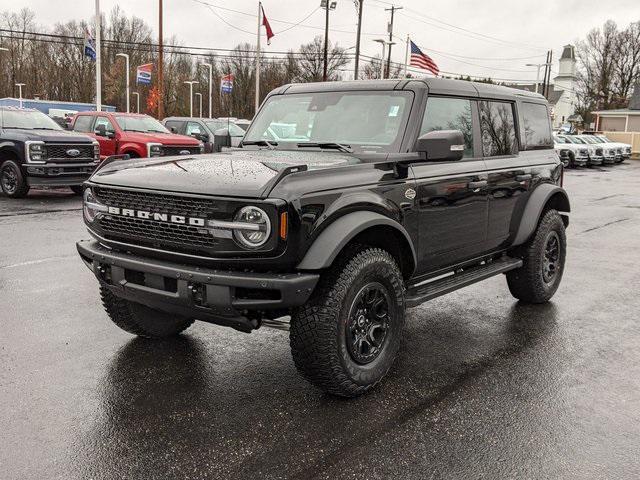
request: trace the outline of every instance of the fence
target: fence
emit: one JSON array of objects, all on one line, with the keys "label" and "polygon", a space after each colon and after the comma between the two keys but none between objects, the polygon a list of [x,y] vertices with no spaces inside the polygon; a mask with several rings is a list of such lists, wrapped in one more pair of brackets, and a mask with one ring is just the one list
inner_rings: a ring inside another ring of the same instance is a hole
[{"label": "fence", "polygon": [[632,158],[636,159],[640,159],[640,132],[614,132],[606,131],[602,133],[604,133],[610,140],[625,143],[632,145]]}]

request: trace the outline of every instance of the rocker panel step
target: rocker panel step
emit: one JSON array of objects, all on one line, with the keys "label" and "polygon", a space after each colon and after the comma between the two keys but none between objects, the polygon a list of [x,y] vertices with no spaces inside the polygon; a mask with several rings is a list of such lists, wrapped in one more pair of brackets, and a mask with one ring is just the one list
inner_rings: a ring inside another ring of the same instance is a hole
[{"label": "rocker panel step", "polygon": [[485,264],[468,268],[463,271],[429,283],[409,288],[406,297],[406,304],[407,308],[415,307],[424,302],[486,279],[499,274],[521,267],[523,263],[521,259],[508,257],[504,257]]}]

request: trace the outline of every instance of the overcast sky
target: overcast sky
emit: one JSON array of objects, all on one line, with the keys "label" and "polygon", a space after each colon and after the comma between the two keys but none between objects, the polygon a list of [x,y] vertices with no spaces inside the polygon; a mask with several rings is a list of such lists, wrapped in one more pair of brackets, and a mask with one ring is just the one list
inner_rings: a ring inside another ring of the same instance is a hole
[{"label": "overcast sky", "polygon": [[[519,80],[535,80],[535,68],[525,67],[525,63],[543,63],[546,49],[553,49],[556,61],[563,45],[583,38],[590,29],[600,26],[609,18],[623,26],[640,19],[640,0],[539,0],[535,1],[473,0],[449,1],[399,0],[395,5],[406,7],[395,14],[394,31],[398,44],[393,47],[392,58],[400,63],[404,61],[404,44],[407,34],[433,58],[443,72]],[[164,0],[165,20],[165,38],[175,34],[184,45],[201,47],[230,48],[241,42],[255,42],[257,2],[252,0],[200,0],[213,6],[208,8],[197,0]],[[263,0],[264,9],[276,34],[266,51],[284,51],[309,41],[316,35],[324,33],[324,11],[318,8],[320,0]],[[35,11],[37,22],[45,28],[72,19],[90,19],[94,9],[94,0],[6,0],[1,3],[0,10],[8,10],[9,2],[13,11],[28,7]],[[369,55],[380,53],[381,46],[372,40],[385,35],[391,2],[375,0],[365,0],[363,21],[362,52]],[[330,39],[345,48],[355,46],[356,11],[353,0],[338,0],[336,10],[330,13]],[[157,0],[101,0],[101,9],[107,13],[117,4],[128,14],[134,14],[144,19],[157,32]],[[291,27],[308,16],[299,26]],[[557,61],[552,69],[557,72]]]}]

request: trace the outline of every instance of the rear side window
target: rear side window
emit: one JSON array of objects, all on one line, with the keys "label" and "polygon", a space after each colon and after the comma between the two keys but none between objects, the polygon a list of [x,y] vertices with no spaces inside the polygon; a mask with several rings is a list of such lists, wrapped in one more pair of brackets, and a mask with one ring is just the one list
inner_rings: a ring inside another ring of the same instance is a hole
[{"label": "rear side window", "polygon": [[420,133],[420,136],[432,131],[443,130],[459,130],[463,133],[465,145],[464,157],[473,157],[473,129],[471,101],[466,99],[430,97],[428,99]]},{"label": "rear side window", "polygon": [[481,129],[483,154],[485,157],[517,154],[518,150],[512,104],[507,102],[487,101],[479,101],[478,104],[480,116],[480,125]]},{"label": "rear side window", "polygon": [[93,122],[93,116],[78,116],[74,124],[73,130],[80,132],[91,132],[91,126]]},{"label": "rear side window", "polygon": [[546,105],[542,104],[526,103],[522,103],[521,108],[521,118],[523,123],[524,133],[524,146],[525,150],[530,150],[544,148],[549,148],[553,147],[553,140],[550,123],[550,119]]}]

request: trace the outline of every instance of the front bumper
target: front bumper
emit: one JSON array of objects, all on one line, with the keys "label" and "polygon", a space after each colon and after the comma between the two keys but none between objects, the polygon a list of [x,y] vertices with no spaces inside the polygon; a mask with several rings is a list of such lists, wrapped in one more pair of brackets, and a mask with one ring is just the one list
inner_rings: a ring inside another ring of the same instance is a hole
[{"label": "front bumper", "polygon": [[602,165],[604,162],[603,156],[593,155],[589,157],[589,165]]},{"label": "front bumper", "polygon": [[587,156],[575,156],[573,162],[574,166],[585,166],[587,165],[589,161],[589,157]]},{"label": "front bumper", "polygon": [[305,304],[319,280],[319,274],[303,273],[259,273],[224,271],[185,265],[129,254],[108,249],[96,241],[81,241],[76,243],[78,252],[85,263],[93,272],[102,285],[108,288],[117,296],[161,310],[246,331],[258,328],[260,317],[270,318],[269,311],[281,311]]},{"label": "front bumper", "polygon": [[85,163],[54,163],[38,164],[26,163],[22,165],[27,177],[27,181],[30,186],[61,186],[80,185],[89,178],[98,165],[96,162],[87,162]]},{"label": "front bumper", "polygon": [[605,155],[607,156],[604,156],[604,163],[607,164],[613,164],[617,162],[617,160],[616,156],[609,155]]}]

